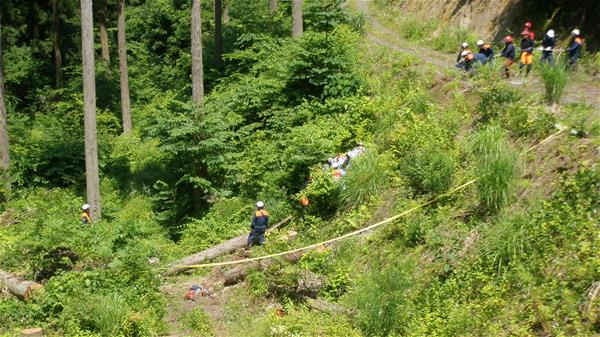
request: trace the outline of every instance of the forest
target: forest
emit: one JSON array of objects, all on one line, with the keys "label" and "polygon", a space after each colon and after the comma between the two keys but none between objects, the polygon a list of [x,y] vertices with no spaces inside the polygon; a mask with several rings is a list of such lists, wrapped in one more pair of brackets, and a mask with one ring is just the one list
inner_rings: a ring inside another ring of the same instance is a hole
[{"label": "forest", "polygon": [[[597,50],[596,18],[586,15],[598,5],[587,1],[572,11],[561,2],[553,12],[529,3],[540,38],[549,27],[562,30],[556,50],[570,47],[569,30],[581,26],[586,44],[576,67],[567,67],[567,55],[557,52],[556,65],[542,64],[536,51],[532,73],[525,78],[514,64],[512,78],[504,79],[501,57],[468,73],[453,66],[462,41],[474,45],[485,33],[407,11],[400,0],[49,0],[1,0],[0,15],[0,336],[124,337],[129,336],[254,336],[259,337],[334,336],[593,336],[600,333],[600,230],[597,211],[600,204],[600,55]],[[263,201],[270,218],[264,245],[245,246],[256,204]],[[508,25],[495,34],[508,35],[519,28]],[[489,39],[498,56],[503,44]],[[89,212],[90,221],[82,221],[82,211]]]}]

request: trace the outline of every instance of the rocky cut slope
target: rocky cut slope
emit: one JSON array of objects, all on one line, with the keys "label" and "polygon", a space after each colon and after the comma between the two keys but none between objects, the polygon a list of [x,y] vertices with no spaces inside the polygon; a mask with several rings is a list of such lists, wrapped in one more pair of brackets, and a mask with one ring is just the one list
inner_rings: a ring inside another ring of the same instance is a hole
[{"label": "rocky cut slope", "polygon": [[433,0],[429,1],[417,0],[383,0],[392,5],[397,6],[403,11],[426,18],[435,18],[444,23],[479,32],[483,36],[497,40],[501,39],[507,32],[519,32],[524,21],[533,21],[535,30],[541,35],[543,30],[551,28],[557,30],[563,39],[568,37],[568,32],[575,27],[580,28],[586,37],[589,50],[597,50],[600,46],[599,36],[600,30],[600,20],[597,14],[600,13],[600,1],[594,0],[558,0],[554,1],[536,0]]}]

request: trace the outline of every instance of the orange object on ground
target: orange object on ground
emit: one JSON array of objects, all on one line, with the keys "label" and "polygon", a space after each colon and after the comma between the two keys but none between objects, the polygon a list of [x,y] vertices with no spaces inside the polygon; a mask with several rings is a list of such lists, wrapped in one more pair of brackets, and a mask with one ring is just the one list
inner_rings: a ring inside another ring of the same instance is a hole
[{"label": "orange object on ground", "polygon": [[307,207],[309,204],[309,199],[306,197],[302,197],[300,200],[300,205],[304,207]]}]

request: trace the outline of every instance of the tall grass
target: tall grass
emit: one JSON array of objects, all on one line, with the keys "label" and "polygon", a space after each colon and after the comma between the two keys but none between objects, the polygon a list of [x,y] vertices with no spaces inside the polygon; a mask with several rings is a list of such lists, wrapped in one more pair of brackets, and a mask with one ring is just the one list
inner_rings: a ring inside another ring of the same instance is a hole
[{"label": "tall grass", "polygon": [[351,161],[350,166],[344,179],[344,188],[341,193],[341,199],[345,206],[354,207],[360,205],[368,201],[370,197],[380,193],[384,190],[389,180],[390,172],[390,157],[382,155],[374,148],[370,148],[361,156]]},{"label": "tall grass", "polygon": [[494,213],[501,209],[508,201],[511,187],[515,174],[517,155],[507,140],[506,132],[497,125],[488,125],[482,130],[474,134],[471,140],[471,152],[475,161],[475,171],[479,179],[476,183],[478,194],[479,204],[482,211],[489,214]]},{"label": "tall grass", "polygon": [[452,151],[432,142],[433,143],[421,145],[416,151],[411,152],[400,165],[400,169],[402,174],[407,177],[411,186],[417,193],[422,194],[430,193],[435,195],[443,193],[448,189],[452,182],[456,164]]},{"label": "tall grass", "polygon": [[461,28],[456,28],[449,26],[442,25],[438,25],[436,33],[432,37],[431,43],[434,49],[439,50],[445,52],[455,52],[458,50],[458,46],[463,42],[468,41],[474,41],[477,39],[475,37],[469,30]]},{"label": "tall grass", "polygon": [[403,323],[408,317],[408,297],[409,291],[413,282],[411,276],[413,268],[412,264],[406,261],[402,261],[402,263],[393,265],[383,265],[378,268],[372,268],[372,271],[366,275],[359,281],[359,285],[355,288],[351,295],[351,300],[358,311],[355,317],[357,324],[366,336],[379,336],[383,337],[392,335],[396,332],[400,332]]},{"label": "tall grass", "polygon": [[549,103],[559,103],[561,98],[563,94],[566,83],[568,74],[565,66],[560,64],[553,66],[545,64],[540,65],[540,73],[544,82],[545,92],[544,96],[545,100]]}]

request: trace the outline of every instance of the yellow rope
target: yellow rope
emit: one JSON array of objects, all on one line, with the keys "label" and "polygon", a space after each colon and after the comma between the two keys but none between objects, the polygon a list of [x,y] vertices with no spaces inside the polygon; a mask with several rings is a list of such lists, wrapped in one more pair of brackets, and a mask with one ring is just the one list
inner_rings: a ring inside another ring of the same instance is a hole
[{"label": "yellow rope", "polygon": [[[333,243],[349,237],[354,236],[373,229],[393,221],[427,205],[431,204],[440,199],[455,193],[471,185],[482,177],[477,177],[463,184],[444,194],[402,212],[396,215],[374,224],[334,238],[321,242],[298,248],[282,252],[257,257],[231,261],[209,263],[194,265],[180,266],[176,266],[173,268],[183,268],[187,269],[196,268],[214,267],[231,265],[247,263],[286,255],[308,250]],[[520,154],[523,155],[531,151],[547,142],[565,130],[560,130],[546,138],[539,143],[531,147]]]}]

